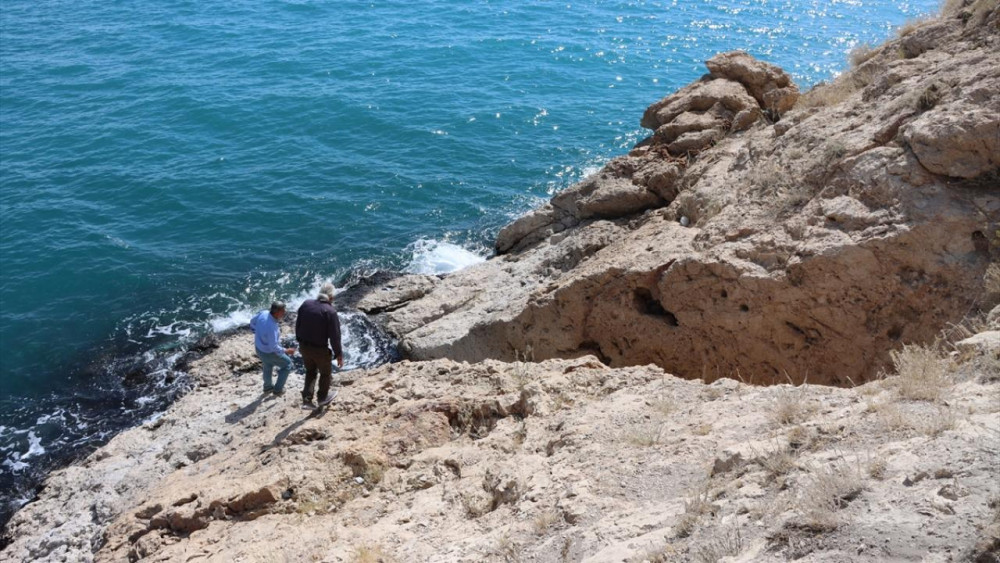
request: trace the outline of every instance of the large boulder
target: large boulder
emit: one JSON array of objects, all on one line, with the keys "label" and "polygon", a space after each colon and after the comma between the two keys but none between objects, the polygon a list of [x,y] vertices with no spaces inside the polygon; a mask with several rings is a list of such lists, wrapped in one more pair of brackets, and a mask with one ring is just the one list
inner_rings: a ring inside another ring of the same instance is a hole
[{"label": "large boulder", "polygon": [[654,207],[661,201],[658,196],[641,185],[637,185],[629,179],[600,173],[590,177],[555,196],[552,200],[552,205],[579,219],[600,218],[615,218],[636,213],[642,210]]},{"label": "large boulder", "polygon": [[[756,101],[739,82],[710,79],[703,79],[652,105],[647,109],[641,122],[642,126],[656,131],[662,126],[669,123],[682,114],[689,112],[703,113],[713,110],[713,116],[720,118],[730,115],[734,115],[743,110],[759,107]],[[716,120],[706,123],[706,127],[715,127]]]},{"label": "large boulder", "polygon": [[774,65],[757,59],[743,51],[733,51],[719,54],[706,61],[706,65],[713,76],[741,83],[763,108],[784,113],[793,107],[798,98],[798,89],[784,70]]},{"label": "large boulder", "polygon": [[1000,169],[1000,96],[995,92],[986,104],[957,103],[942,109],[927,112],[908,125],[904,131],[903,138],[923,166],[933,173],[953,177],[970,179]]}]

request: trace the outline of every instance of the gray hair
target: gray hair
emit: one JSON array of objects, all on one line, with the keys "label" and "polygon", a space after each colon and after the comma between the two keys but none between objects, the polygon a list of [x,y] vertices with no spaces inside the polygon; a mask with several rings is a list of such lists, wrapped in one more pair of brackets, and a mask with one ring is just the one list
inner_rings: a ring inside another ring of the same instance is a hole
[{"label": "gray hair", "polygon": [[275,314],[286,310],[286,305],[283,301],[278,300],[271,302],[270,309],[270,314],[274,315]]},{"label": "gray hair", "polygon": [[320,287],[318,299],[321,301],[332,302],[335,293],[335,289],[332,283],[325,283]]}]

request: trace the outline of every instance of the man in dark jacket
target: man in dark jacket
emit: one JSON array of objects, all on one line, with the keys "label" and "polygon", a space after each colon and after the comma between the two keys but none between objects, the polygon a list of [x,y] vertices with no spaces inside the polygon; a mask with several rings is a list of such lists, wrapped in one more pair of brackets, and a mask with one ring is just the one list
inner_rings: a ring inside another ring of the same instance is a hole
[{"label": "man in dark jacket", "polygon": [[300,353],[303,358],[306,371],[305,384],[302,394],[304,409],[314,409],[313,396],[318,370],[319,380],[318,398],[320,407],[329,404],[337,394],[330,392],[332,369],[332,359],[336,357],[338,368],[343,368],[343,357],[340,324],[336,309],[332,305],[334,289],[331,283],[322,285],[317,299],[306,300],[298,310],[296,322],[296,337],[300,345]]}]

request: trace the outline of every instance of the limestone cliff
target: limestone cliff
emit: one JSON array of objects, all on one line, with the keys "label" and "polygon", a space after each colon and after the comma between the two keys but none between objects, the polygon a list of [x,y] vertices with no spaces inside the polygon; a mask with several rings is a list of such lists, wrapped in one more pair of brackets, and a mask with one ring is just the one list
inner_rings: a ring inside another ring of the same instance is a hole
[{"label": "limestone cliff", "polygon": [[641,120],[654,134],[592,176],[502,230],[497,241],[498,257],[442,280],[410,278],[361,302],[362,309],[383,313],[385,325],[402,339],[403,352],[413,359],[511,359],[528,350],[538,359],[595,354],[610,366],[654,364],[688,378],[742,377],[753,382],[805,381],[840,385],[868,380],[887,365],[890,351],[906,343],[932,341],[940,329],[996,302],[983,279],[1000,254],[1000,23],[996,2],[979,1],[952,10],[867,53],[856,53],[858,65],[837,79],[802,95],[783,70],[739,52],[720,54],[707,62],[708,75],[649,107]]}]

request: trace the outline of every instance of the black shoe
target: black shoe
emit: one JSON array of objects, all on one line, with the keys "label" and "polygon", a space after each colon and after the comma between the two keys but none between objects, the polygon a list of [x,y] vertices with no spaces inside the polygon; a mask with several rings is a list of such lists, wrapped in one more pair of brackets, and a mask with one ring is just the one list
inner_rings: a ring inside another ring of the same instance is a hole
[{"label": "black shoe", "polygon": [[304,410],[313,410],[317,407],[316,406],[311,400],[304,400],[302,403],[301,408]]},{"label": "black shoe", "polygon": [[276,389],[272,391],[272,392],[275,397],[283,397],[285,392],[283,391],[285,390],[278,390]]},{"label": "black shoe", "polygon": [[325,406],[330,404],[334,400],[338,393],[338,390],[334,389],[336,390],[331,390],[328,394],[326,398],[325,398],[319,402],[319,406]]}]

